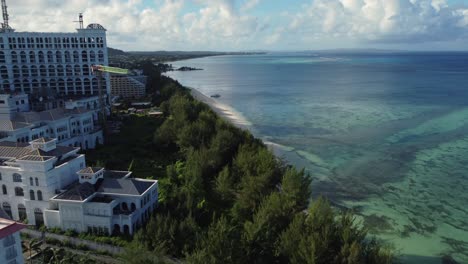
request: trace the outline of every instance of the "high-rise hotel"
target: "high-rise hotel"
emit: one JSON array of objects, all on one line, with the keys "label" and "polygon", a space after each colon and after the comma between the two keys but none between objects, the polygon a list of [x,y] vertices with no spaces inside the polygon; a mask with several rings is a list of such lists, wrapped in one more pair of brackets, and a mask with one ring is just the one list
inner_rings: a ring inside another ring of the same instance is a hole
[{"label": "high-rise hotel", "polygon": [[[98,81],[91,71],[91,66],[97,64],[108,65],[108,59],[106,39],[106,29],[98,24],[93,24],[83,27],[82,19],[80,15],[80,27],[73,33],[18,32],[5,25],[0,29],[0,93],[23,92],[32,96],[40,94],[54,94],[60,97],[98,95]],[[105,91],[110,94],[110,80],[105,74]]]}]

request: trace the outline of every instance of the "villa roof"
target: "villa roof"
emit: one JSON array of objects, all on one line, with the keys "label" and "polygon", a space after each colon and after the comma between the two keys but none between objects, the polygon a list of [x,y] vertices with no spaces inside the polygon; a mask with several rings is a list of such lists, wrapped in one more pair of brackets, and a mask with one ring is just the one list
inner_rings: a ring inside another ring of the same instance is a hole
[{"label": "villa roof", "polygon": [[14,121],[8,120],[0,120],[0,131],[12,131],[26,127],[32,125],[27,123]]},{"label": "villa roof", "polygon": [[104,178],[97,191],[97,192],[104,193],[124,194],[133,195],[141,195],[149,188],[154,184],[154,182],[137,180],[138,179],[108,179]]},{"label": "villa roof", "polygon": [[51,138],[43,137],[32,141],[30,142],[41,143],[45,143],[50,142],[56,139]]},{"label": "villa roof", "polygon": [[84,168],[79,171],[78,170],[78,174],[93,174],[105,168],[99,167],[87,167],[85,168]]},{"label": "villa roof", "polygon": [[77,183],[66,191],[58,195],[54,199],[78,201],[83,201],[95,193],[103,195],[111,194],[136,195],[141,195],[151,187],[156,181],[149,181],[131,178],[123,178],[124,176],[129,174],[131,172],[119,171],[108,171],[104,170],[104,178],[98,179],[95,185],[87,182],[81,184]]},{"label": "villa roof", "polygon": [[75,114],[81,114],[93,111],[82,107],[81,108],[67,109],[62,108],[58,108],[40,112],[20,112],[16,113],[15,117],[10,120],[8,119],[0,119],[0,131],[12,131],[30,126],[38,122],[50,121],[54,121],[62,119],[71,117]]},{"label": "villa roof", "polygon": [[25,143],[21,143],[4,141],[5,142],[0,142],[0,158],[5,158],[12,159],[38,161],[44,161],[54,157],[60,158],[64,155],[80,148],[77,147],[56,146],[56,148],[49,151],[45,151],[40,149],[33,149],[30,144]]},{"label": "villa roof", "polygon": [[55,199],[69,200],[82,201],[89,197],[95,193],[95,186],[90,183],[85,182],[87,183],[77,184],[71,187],[71,188],[57,196]]}]

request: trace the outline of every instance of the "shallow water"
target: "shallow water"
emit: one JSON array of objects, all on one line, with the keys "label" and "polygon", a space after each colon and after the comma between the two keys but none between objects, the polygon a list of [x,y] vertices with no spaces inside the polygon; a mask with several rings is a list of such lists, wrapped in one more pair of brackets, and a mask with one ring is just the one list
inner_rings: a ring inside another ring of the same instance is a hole
[{"label": "shallow water", "polygon": [[297,166],[306,168],[314,178],[313,196],[325,195],[338,204],[353,209],[374,234],[395,244],[402,254],[406,263],[440,263],[440,255],[450,255],[462,263],[468,262],[468,53],[339,54],[301,53],[277,53],[268,55],[210,57],[174,63],[175,66],[187,66],[205,69],[201,71],[168,73],[183,84],[197,89],[207,95],[220,94],[219,101],[233,107],[252,123],[250,129],[254,134],[275,146],[275,152]]}]

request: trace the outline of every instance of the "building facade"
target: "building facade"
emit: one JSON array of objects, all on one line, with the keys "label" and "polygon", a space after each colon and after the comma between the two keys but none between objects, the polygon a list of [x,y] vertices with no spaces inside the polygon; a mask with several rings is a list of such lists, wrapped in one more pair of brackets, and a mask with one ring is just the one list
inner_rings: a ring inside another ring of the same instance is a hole
[{"label": "building facade", "polygon": [[63,106],[61,107],[39,112],[31,112],[29,104],[28,95],[22,94],[16,95],[0,94],[0,141],[8,141],[24,143],[43,137],[56,138],[58,145],[79,147],[83,149],[93,148],[103,143],[103,133],[101,128],[98,124],[99,99],[97,96],[65,101]]},{"label": "building facade", "polygon": [[78,154],[79,148],[64,146],[57,146],[57,139],[40,138],[28,143],[0,142],[0,202],[4,211],[14,220],[27,220],[29,224],[39,226],[43,224],[48,227],[59,227],[65,230],[72,229],[81,232],[92,232],[101,234],[122,233],[132,234],[142,224],[146,222],[157,205],[158,195],[158,184],[156,180],[148,180],[132,178],[130,171],[110,171],[103,168],[96,168],[86,167],[84,155]]},{"label": "building facade", "polygon": [[[105,28],[98,24],[91,24],[87,27],[78,29],[77,32],[71,33],[18,32],[11,30],[0,31],[0,92],[23,92],[27,94],[49,94],[53,93],[58,96],[79,95],[98,95],[98,81],[91,71],[91,65],[108,65],[108,55]],[[110,95],[110,81],[106,73],[104,83],[106,92]]]},{"label": "building facade", "polygon": [[24,260],[22,252],[21,239],[19,233],[20,230],[26,228],[26,225],[10,220],[7,215],[6,217],[3,212],[0,208],[0,263],[11,264],[23,264]]},{"label": "building facade", "polygon": [[129,75],[129,76],[110,74],[111,88],[111,96],[117,96],[121,98],[140,98],[146,96],[146,86],[147,76],[141,75]]}]

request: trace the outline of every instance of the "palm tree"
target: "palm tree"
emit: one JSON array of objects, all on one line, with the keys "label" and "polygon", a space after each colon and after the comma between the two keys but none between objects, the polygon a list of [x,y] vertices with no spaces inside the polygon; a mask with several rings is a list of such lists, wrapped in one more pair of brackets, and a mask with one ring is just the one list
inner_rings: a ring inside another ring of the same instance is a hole
[{"label": "palm tree", "polygon": [[49,263],[53,263],[58,264],[63,263],[62,260],[64,260],[63,257],[64,249],[60,248],[50,248],[49,250],[52,256],[50,258],[48,262]]},{"label": "palm tree", "polygon": [[33,249],[35,252],[40,252],[41,250],[42,241],[40,241],[36,239],[32,239],[28,241],[23,241],[22,244],[23,248],[25,248],[28,252],[29,250],[29,260],[31,264],[33,263],[32,260],[32,253]]}]

